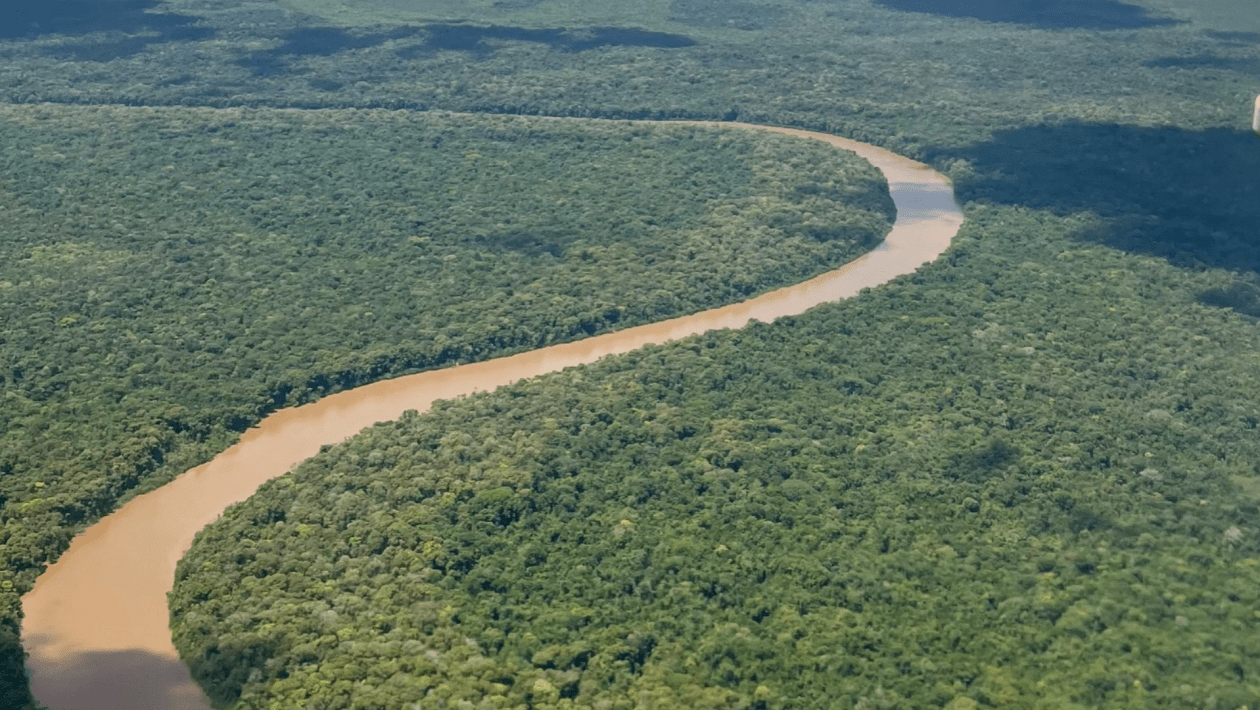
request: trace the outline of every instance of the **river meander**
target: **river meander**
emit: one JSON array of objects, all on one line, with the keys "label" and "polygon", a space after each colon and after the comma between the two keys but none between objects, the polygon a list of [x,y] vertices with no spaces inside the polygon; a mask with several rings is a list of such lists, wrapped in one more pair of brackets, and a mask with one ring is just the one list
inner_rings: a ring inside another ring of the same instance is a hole
[{"label": "river meander", "polygon": [[894,227],[879,247],[835,271],[743,302],[691,315],[489,361],[401,377],[333,395],[312,404],[276,412],[245,433],[237,444],[158,490],[136,498],[76,537],[57,563],[47,569],[24,599],[23,635],[35,697],[54,710],[206,710],[209,706],[178,657],[170,639],[166,593],[172,588],[176,564],[201,528],[217,519],[228,506],[248,498],[259,486],[319,452],[321,445],[339,443],[374,423],[395,419],[408,410],[426,411],[434,401],[490,390],[513,382],[715,329],[738,328],[755,319],[766,322],[802,312],[821,303],[842,299],[914,271],[946,250],[963,222],[948,180],[925,165],[879,148],[823,133],[736,123],[705,123],[780,133],[817,140],[857,153],[884,173],[898,211]]}]

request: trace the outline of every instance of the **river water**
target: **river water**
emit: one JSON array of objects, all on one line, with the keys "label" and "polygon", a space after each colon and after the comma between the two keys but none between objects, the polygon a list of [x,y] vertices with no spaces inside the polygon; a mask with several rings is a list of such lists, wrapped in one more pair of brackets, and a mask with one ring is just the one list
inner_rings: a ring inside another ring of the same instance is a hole
[{"label": "river water", "polygon": [[319,452],[321,445],[339,443],[374,423],[396,419],[406,410],[426,411],[432,402],[488,390],[523,379],[715,329],[738,328],[754,319],[769,322],[780,316],[797,315],[818,304],[846,298],[910,272],[944,252],[963,221],[947,179],[922,164],[875,147],[830,135],[800,130],[729,123],[705,123],[775,132],[818,140],[857,153],[885,173],[898,213],[894,228],[879,247],[835,271],[744,302],[683,317],[489,361],[401,377],[333,395],[312,404],[276,412],[245,433],[236,445],[156,491],[137,497],[78,536],[24,598],[23,642],[30,655],[27,664],[36,698],[54,710],[207,710],[210,706],[179,659],[170,639],[166,594],[173,584],[175,566],[201,528],[217,519],[228,506],[248,498],[259,485]]}]

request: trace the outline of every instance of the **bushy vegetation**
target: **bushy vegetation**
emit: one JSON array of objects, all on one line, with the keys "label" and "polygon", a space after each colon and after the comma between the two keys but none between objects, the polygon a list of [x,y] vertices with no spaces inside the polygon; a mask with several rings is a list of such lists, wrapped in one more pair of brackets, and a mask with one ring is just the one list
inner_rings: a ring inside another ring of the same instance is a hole
[{"label": "bushy vegetation", "polygon": [[14,627],[17,597],[75,533],[131,495],[154,487],[215,453],[267,411],[390,375],[484,358],[724,304],[834,268],[876,244],[888,229],[893,210],[882,176],[856,156],[814,142],[737,130],[369,111],[285,111],[0,106],[6,240],[0,245],[0,388],[0,502],[8,621]]},{"label": "bushy vegetation", "polygon": [[[271,201],[300,171],[270,148],[252,151],[272,168],[239,176],[258,200],[213,202],[218,156],[241,160],[222,140],[231,133],[238,146],[265,139],[268,121],[289,127],[267,139],[305,149],[301,162],[327,165],[328,141],[373,149],[408,119],[366,111],[319,114],[239,111],[246,107],[442,109],[579,116],[735,118],[832,130],[931,161],[954,178],[971,212],[972,249],[988,249],[984,269],[960,255],[930,273],[967,301],[895,302],[904,284],[876,296],[891,311],[840,308],[827,321],[839,332],[910,326],[896,320],[911,308],[951,343],[981,328],[965,318],[1019,302],[998,331],[1008,344],[1063,312],[1101,314],[1107,336],[1060,358],[1060,371],[1038,374],[1059,389],[1045,426],[1089,424],[1103,453],[1152,426],[1215,413],[1188,448],[1204,459],[1194,476],[1221,464],[1213,441],[1238,442],[1250,429],[1251,393],[1243,383],[1218,391],[1178,389],[1183,364],[1209,355],[1223,383],[1250,359],[1258,295],[1260,200],[1248,175],[1260,174],[1260,152],[1244,129],[1260,73],[1260,19],[1251,0],[1148,0],[1083,2],[999,3],[842,0],[508,1],[239,2],[235,0],[15,0],[0,11],[0,101],[42,107],[5,107],[3,162],[50,190],[27,194],[5,174],[4,215],[9,282],[44,285],[0,290],[5,357],[22,360],[22,389],[5,374],[2,441],[5,506],[56,498],[4,523],[6,566],[0,579],[0,707],[27,704],[14,627],[18,594],[73,531],[128,496],[221,449],[258,411],[416,365],[422,346],[400,339],[431,316],[392,300],[403,277],[427,279],[440,292],[444,272],[427,272],[409,256],[447,248],[439,243],[406,244],[422,234],[382,202],[360,200],[351,214],[312,214],[297,204]],[[1226,707],[1250,682],[1180,667],[1190,700],[1168,700],[1171,685],[1128,701],[1140,707]],[[489,277],[502,259],[548,260],[555,234],[469,248]],[[1127,395],[1108,399],[1091,394],[1134,379],[1166,387],[1149,420],[1113,419]],[[159,114],[76,108],[99,103],[230,108],[242,116],[171,110],[185,129],[141,128],[135,117]],[[304,234],[337,234],[351,217],[376,219],[388,234],[365,253],[331,238],[316,246]],[[304,316],[307,293],[293,298],[293,265],[325,275],[312,289],[346,308]],[[128,171],[118,135],[95,135],[91,122],[136,132],[137,155],[151,172]],[[448,337],[502,333],[500,317],[452,319]],[[44,135],[81,143],[102,156],[96,165],[75,165],[77,154],[52,147],[34,155]],[[122,339],[108,340],[90,329],[103,318],[101,293],[117,294],[113,327],[127,320]],[[110,202],[173,206],[145,222],[110,213]],[[939,415],[956,407],[923,394],[900,400],[905,412]],[[305,328],[323,338],[354,325],[343,350],[312,352]],[[1177,652],[1198,653],[1185,626],[1151,631]],[[997,459],[1031,456],[1031,444],[981,438]],[[224,356],[246,340],[271,352],[237,369]],[[989,383],[1011,365],[985,352],[969,371]],[[220,669],[249,667],[223,642],[225,659],[202,670],[232,692]],[[1227,615],[1208,632],[1221,638],[1256,625]],[[209,168],[179,175],[180,160],[165,159],[168,145]],[[906,372],[885,369],[881,387],[923,376],[906,358]],[[1092,672],[1065,659],[1056,655],[1073,689]],[[980,688],[977,671],[965,693],[984,703],[1006,697]],[[1175,550],[1182,544],[1159,526],[1146,543]],[[72,175],[100,195],[94,202],[56,179]],[[55,243],[20,245],[24,233],[50,234],[64,226]],[[601,312],[581,310],[548,332],[564,331]],[[1015,684],[1056,679],[1027,664]],[[116,232],[115,223],[156,240],[141,247]],[[1040,280],[1024,264],[1054,264],[1046,273],[1068,281]],[[1241,545],[1231,542],[1210,560],[1223,565]],[[924,336],[917,359],[931,364],[934,344]],[[1194,514],[1219,528],[1233,513]],[[915,470],[891,458],[883,477]],[[1115,371],[1092,365],[1101,356],[1120,358]],[[175,260],[194,254],[212,259],[212,267]],[[127,194],[127,183],[155,185],[153,192]],[[998,274],[1029,277],[994,289]],[[96,296],[69,287],[100,280]],[[1215,649],[1202,668],[1225,668]],[[313,136],[297,136],[310,120],[322,126]],[[70,378],[89,366],[107,377]],[[973,449],[951,440],[963,462]],[[1112,599],[1088,586],[1073,593]],[[269,671],[247,693],[263,693]],[[870,352],[881,363],[893,345]],[[1058,515],[1029,507],[1019,515]],[[211,268],[216,284],[197,280]]]},{"label": "bushy vegetation", "polygon": [[1255,611],[1260,587],[1259,406],[1248,394],[1260,385],[1260,335],[1237,316],[1196,303],[1196,293],[1214,278],[1076,241],[1095,218],[1056,218],[1022,208],[975,206],[949,259],[887,288],[771,326],[711,334],[460,401],[380,426],[278,478],[203,533],[180,566],[172,607],[176,642],[196,676],[218,701],[238,707],[827,708],[1239,708],[1260,695]]},{"label": "bushy vegetation", "polygon": [[[619,2],[339,2],[241,3],[234,0],[177,0],[156,4],[145,13],[110,12],[109,1],[71,4],[96,9],[68,27],[46,19],[19,39],[0,43],[0,96],[10,101],[103,102],[237,106],[368,106],[626,117],[724,117],[826,128],[905,152],[984,141],[993,130],[1066,120],[1195,128],[1237,124],[1246,118],[1246,100],[1256,93],[1254,63],[1260,56],[1258,17],[1248,0],[1142,0],[1138,2],[932,3],[941,14],[906,12],[865,0],[699,0]],[[1132,29],[1090,30],[1090,8],[1116,7],[1136,24]],[[982,6],[1023,9],[991,23]],[[41,9],[52,3],[18,0]]]}]

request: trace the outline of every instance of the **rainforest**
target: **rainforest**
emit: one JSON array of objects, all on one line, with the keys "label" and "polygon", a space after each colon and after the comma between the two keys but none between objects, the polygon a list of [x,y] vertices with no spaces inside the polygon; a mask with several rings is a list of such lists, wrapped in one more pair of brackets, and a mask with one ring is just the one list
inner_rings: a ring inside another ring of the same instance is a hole
[{"label": "rainforest", "polygon": [[1247,128],[1260,81],[1260,19],[1246,0],[1055,0],[1039,4],[917,0],[637,0],[633,1],[19,0],[0,12],[0,397],[0,706],[38,709],[24,664],[21,599],[75,536],[128,501],[218,454],[265,414],[383,378],[509,354],[730,303],[834,268],[877,246],[896,216],[883,178],[858,157],[792,138],[627,120],[730,120],[831,131],[923,161],[950,178],[967,220],[948,253],[912,275],[790,319],[697,336],[455,401],[371,429],[272,481],[205,530],[180,564],[169,602],[175,647],[213,704],[224,708],[1183,708],[1235,710],[1260,703],[1260,436],[1260,142]]}]

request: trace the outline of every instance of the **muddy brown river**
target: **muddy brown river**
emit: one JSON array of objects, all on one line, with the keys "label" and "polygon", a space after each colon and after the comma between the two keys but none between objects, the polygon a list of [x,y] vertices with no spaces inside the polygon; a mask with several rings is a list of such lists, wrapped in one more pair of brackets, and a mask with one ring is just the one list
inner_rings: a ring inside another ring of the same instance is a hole
[{"label": "muddy brown river", "polygon": [[322,445],[338,443],[374,423],[396,419],[406,410],[426,411],[432,402],[488,390],[527,378],[711,330],[742,327],[752,319],[769,322],[781,316],[796,315],[816,305],[848,297],[915,270],[944,252],[963,222],[948,179],[924,165],[873,146],[822,133],[735,123],[706,123],[787,134],[817,140],[857,153],[885,173],[898,213],[894,228],[880,246],[845,266],[808,281],[729,306],[508,357],[383,381],[334,395],[311,404],[274,413],[242,436],[239,442],[208,463],[184,473],[168,485],[134,499],[78,536],[56,563],[48,568],[24,599],[23,641],[30,654],[27,664],[36,698],[54,710],[207,710],[210,706],[178,657],[170,638],[166,595],[173,583],[175,566],[201,528],[217,519],[229,505],[246,499],[263,483],[317,453]]}]

